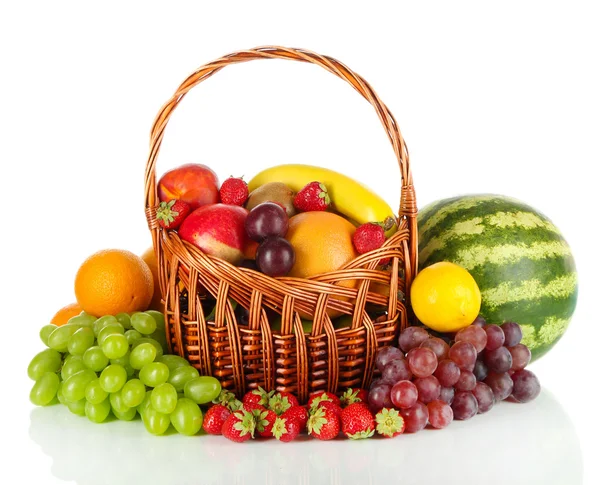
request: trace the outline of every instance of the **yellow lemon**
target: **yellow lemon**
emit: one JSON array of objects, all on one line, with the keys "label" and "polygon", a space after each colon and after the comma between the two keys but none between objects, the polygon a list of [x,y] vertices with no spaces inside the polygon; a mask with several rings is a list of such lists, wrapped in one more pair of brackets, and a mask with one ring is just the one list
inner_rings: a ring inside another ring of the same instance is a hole
[{"label": "yellow lemon", "polygon": [[481,294],[476,282],[469,272],[460,266],[449,262],[439,262],[426,268],[419,273],[412,284],[411,291],[411,303],[416,316],[423,324],[434,330],[441,332],[455,332],[469,325],[475,320],[479,313],[481,305]]}]

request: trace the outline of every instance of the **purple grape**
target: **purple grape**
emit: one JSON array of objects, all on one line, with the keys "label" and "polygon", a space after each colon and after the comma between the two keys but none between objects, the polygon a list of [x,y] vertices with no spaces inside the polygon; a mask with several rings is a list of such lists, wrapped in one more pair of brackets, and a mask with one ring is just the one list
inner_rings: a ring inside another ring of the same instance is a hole
[{"label": "purple grape", "polygon": [[484,381],[488,374],[488,369],[484,362],[479,357],[477,361],[476,361],[473,373],[475,376],[477,381]]},{"label": "purple grape", "polygon": [[451,404],[453,402],[454,394],[455,396],[455,391],[453,387],[442,387],[440,393],[439,399],[447,403],[447,404]]},{"label": "purple grape", "polygon": [[512,347],[516,345],[521,342],[522,336],[522,330],[519,324],[512,322],[504,322],[501,326],[505,336],[505,340],[504,345],[507,347]]},{"label": "purple grape", "polygon": [[461,371],[457,364],[451,360],[447,359],[440,362],[434,374],[442,386],[447,387],[451,387],[455,385],[458,380],[460,376]]},{"label": "purple grape", "polygon": [[497,325],[491,324],[483,327],[486,332],[487,336],[487,341],[486,350],[494,350],[504,345],[505,340],[505,336],[503,330]]},{"label": "purple grape", "polygon": [[393,360],[400,359],[404,359],[404,355],[401,350],[395,347],[387,346],[382,348],[378,351],[375,359],[375,363],[377,368],[381,373],[387,363]]},{"label": "purple grape", "polygon": [[539,381],[533,372],[523,369],[515,372],[512,376],[512,380],[514,384],[512,392],[512,397],[520,403],[526,403],[536,398],[541,393],[541,386]]},{"label": "purple grape", "polygon": [[381,378],[377,378],[372,381],[369,387],[369,390],[377,386],[378,385],[383,384],[382,380]]},{"label": "purple grape", "polygon": [[479,316],[471,323],[472,326],[483,327],[486,325],[486,321],[483,317]]},{"label": "purple grape", "polygon": [[512,365],[512,356],[509,350],[505,347],[500,347],[496,349],[491,351],[488,350],[484,351],[484,362],[488,369],[493,372],[500,373],[506,372],[510,370]]},{"label": "purple grape", "polygon": [[418,399],[419,392],[415,384],[407,380],[397,382],[391,389],[390,396],[393,405],[400,409],[407,409],[415,405]]},{"label": "purple grape", "polygon": [[439,382],[437,378],[433,376],[428,376],[428,377],[416,379],[414,383],[418,391],[418,400],[425,404],[426,404],[439,398],[441,387]]},{"label": "purple grape", "polygon": [[405,432],[412,433],[422,430],[427,424],[429,418],[429,414],[427,406],[421,402],[417,401],[413,407],[406,409],[401,409],[400,412],[405,422]]},{"label": "purple grape", "polygon": [[259,245],[256,254],[256,262],[261,272],[272,277],[284,276],[288,273],[294,264],[295,260],[295,254],[292,246],[287,240],[282,237],[272,237],[267,239]]},{"label": "purple grape", "polygon": [[466,370],[473,371],[477,356],[477,351],[474,345],[468,342],[461,341],[463,342],[456,342],[450,349],[449,354],[449,358],[457,364],[459,368]]},{"label": "purple grape", "polygon": [[430,337],[421,343],[420,347],[425,348],[430,348],[436,354],[438,361],[442,360],[447,359],[449,351],[449,345],[445,341],[440,338],[436,337]]},{"label": "purple grape", "polygon": [[449,404],[441,400],[435,400],[427,404],[428,411],[429,417],[429,421],[432,427],[438,429],[444,428],[450,424],[453,420],[453,413],[452,409]]},{"label": "purple grape", "polygon": [[246,232],[249,238],[259,242],[270,237],[284,237],[287,232],[289,223],[286,211],[280,206],[273,202],[263,202],[252,209],[248,214],[246,218],[245,225]]},{"label": "purple grape", "polygon": [[463,341],[473,344],[479,354],[486,346],[487,342],[487,336],[486,331],[481,328],[477,326],[469,326],[462,329],[456,334],[455,339],[456,342]]},{"label": "purple grape", "polygon": [[454,387],[458,391],[472,391],[475,387],[477,382],[475,376],[471,371],[461,370],[460,376]]},{"label": "purple grape", "polygon": [[476,399],[478,403],[478,413],[482,414],[488,411],[492,408],[495,403],[495,399],[494,394],[491,388],[486,384],[482,382],[478,382],[472,392]]},{"label": "purple grape", "polygon": [[456,392],[451,406],[454,414],[454,419],[459,420],[466,420],[471,418],[478,413],[478,403],[474,395],[469,391]]},{"label": "purple grape", "polygon": [[520,343],[508,349],[511,354],[512,358],[512,363],[511,370],[515,371],[524,369],[529,363],[531,359],[531,352],[528,347],[521,343]]},{"label": "purple grape", "polygon": [[382,382],[391,386],[400,381],[405,380],[411,380],[412,374],[409,368],[408,364],[406,360],[401,360],[397,359],[391,361],[387,363],[382,372]]},{"label": "purple grape", "polygon": [[413,326],[409,326],[400,333],[399,340],[399,346],[401,350],[407,353],[414,348],[419,347],[423,342],[429,338],[429,334],[424,328]]},{"label": "purple grape", "polygon": [[510,396],[513,391],[513,381],[508,373],[500,373],[490,372],[484,381],[493,391],[496,402],[502,401]]},{"label": "purple grape", "polygon": [[408,351],[406,359],[411,372],[417,377],[423,378],[432,375],[436,369],[438,364],[436,355],[431,349],[418,347]]},{"label": "purple grape", "polygon": [[372,387],[369,393],[368,398],[368,402],[369,406],[372,411],[376,412],[380,410],[384,407],[388,408],[392,408],[393,404],[390,398],[391,385],[384,384],[379,384],[376,386]]},{"label": "purple grape", "polygon": [[239,267],[251,269],[257,271],[259,271],[258,267],[255,260],[248,259],[244,259],[239,265]]}]

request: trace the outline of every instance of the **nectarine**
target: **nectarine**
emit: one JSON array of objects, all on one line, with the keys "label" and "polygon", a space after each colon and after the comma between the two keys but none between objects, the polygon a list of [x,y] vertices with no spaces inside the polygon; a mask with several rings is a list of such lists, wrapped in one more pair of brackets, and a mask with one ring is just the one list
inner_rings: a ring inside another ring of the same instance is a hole
[{"label": "nectarine", "polygon": [[194,163],[188,163],[167,172],[160,178],[158,185],[158,193],[160,201],[167,202],[174,199],[178,199],[187,202],[193,210],[206,205],[218,203],[219,197],[219,185],[217,176],[215,172],[205,165]]}]

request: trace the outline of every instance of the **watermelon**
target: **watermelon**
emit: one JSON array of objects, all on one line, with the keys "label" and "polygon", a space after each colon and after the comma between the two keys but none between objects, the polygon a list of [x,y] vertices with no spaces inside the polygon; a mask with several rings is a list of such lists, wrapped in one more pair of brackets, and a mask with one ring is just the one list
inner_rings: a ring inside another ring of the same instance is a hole
[{"label": "watermelon", "polygon": [[523,328],[523,341],[532,351],[532,361],[539,358],[550,350],[566,331],[576,306],[578,286],[576,268],[571,249],[555,225],[543,214],[522,202],[505,196],[485,194],[460,196],[433,202],[421,210],[418,216],[419,244],[419,269],[441,261],[454,262],[468,270],[479,285],[482,297],[481,315],[490,323],[518,322]]}]

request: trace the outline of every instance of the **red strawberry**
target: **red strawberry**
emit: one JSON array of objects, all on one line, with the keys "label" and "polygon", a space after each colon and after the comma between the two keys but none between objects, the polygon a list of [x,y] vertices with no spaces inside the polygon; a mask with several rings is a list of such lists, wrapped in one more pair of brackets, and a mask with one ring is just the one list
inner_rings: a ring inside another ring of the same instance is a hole
[{"label": "red strawberry", "polygon": [[297,210],[306,212],[309,211],[324,211],[329,207],[331,202],[326,186],[318,181],[315,181],[308,184],[297,193],[293,200],[293,205]]},{"label": "red strawberry", "polygon": [[189,204],[181,200],[176,200],[174,199],[167,202],[161,202],[156,213],[156,217],[160,226],[167,229],[177,229],[190,212],[191,209]]},{"label": "red strawberry", "polygon": [[308,403],[308,408],[313,408],[317,406],[322,402],[328,401],[333,403],[339,406],[341,406],[339,398],[333,393],[325,391],[318,391],[310,395]]},{"label": "red strawberry", "polygon": [[331,409],[322,405],[314,409],[309,418],[307,424],[308,433],[312,436],[320,440],[330,440],[336,438],[340,431],[340,417]]},{"label": "red strawberry", "polygon": [[337,415],[339,417],[341,413],[342,409],[340,406],[331,401],[321,401],[318,406],[313,408],[309,408],[309,413],[312,414],[318,407],[322,407],[327,409],[331,411]]},{"label": "red strawberry", "polygon": [[359,388],[349,388],[342,396],[340,399],[342,408],[351,404],[356,403],[368,403],[368,393],[366,390]]},{"label": "red strawberry", "polygon": [[203,423],[203,429],[209,434],[216,435],[220,435],[222,430],[223,424],[230,415],[231,411],[225,406],[220,404],[216,404],[218,405],[214,405],[207,410],[204,416]]},{"label": "red strawberry", "polygon": [[305,430],[309,415],[305,407],[301,406],[294,406],[289,409],[282,414],[281,418],[287,418],[294,419],[298,420],[303,430],[304,428]]},{"label": "red strawberry", "polygon": [[376,427],[377,432],[385,437],[392,438],[404,432],[405,428],[405,422],[403,418],[397,410],[392,408],[383,408],[375,415]]},{"label": "red strawberry", "polygon": [[256,425],[256,431],[261,437],[268,438],[273,436],[272,431],[273,425],[277,417],[276,413],[256,403],[244,403],[243,408],[247,411],[252,413],[254,417]]},{"label": "red strawberry", "polygon": [[291,418],[287,418],[283,417],[277,417],[272,428],[272,435],[278,440],[284,442],[289,442],[293,440],[301,433],[302,427],[300,423],[297,419]]},{"label": "red strawberry", "polygon": [[256,426],[254,416],[251,412],[241,409],[231,414],[225,421],[221,431],[223,436],[235,442],[243,442],[254,437],[254,433]]},{"label": "red strawberry", "polygon": [[273,410],[279,417],[286,411],[291,408],[299,405],[297,398],[291,393],[282,391],[277,393],[269,399],[269,409]]},{"label": "red strawberry", "polygon": [[247,183],[241,178],[230,177],[223,182],[219,191],[220,199],[222,203],[232,205],[243,206],[247,200],[249,195]]},{"label": "red strawberry", "polygon": [[259,386],[258,388],[248,392],[243,396],[242,402],[245,404],[250,403],[254,403],[258,404],[262,406],[267,406],[271,397],[274,393],[274,391],[266,392],[263,388]]},{"label": "red strawberry", "polygon": [[384,230],[381,225],[374,223],[365,223],[358,227],[352,236],[352,240],[355,248],[359,254],[363,254],[381,247],[386,239]]},{"label": "red strawberry", "polygon": [[366,404],[362,403],[354,403],[343,409],[341,415],[342,431],[348,438],[355,439],[362,439],[372,437],[375,431],[375,420],[373,415]]}]

